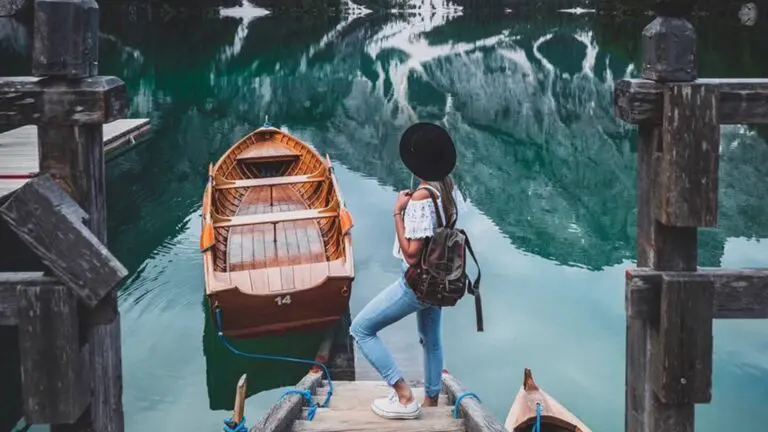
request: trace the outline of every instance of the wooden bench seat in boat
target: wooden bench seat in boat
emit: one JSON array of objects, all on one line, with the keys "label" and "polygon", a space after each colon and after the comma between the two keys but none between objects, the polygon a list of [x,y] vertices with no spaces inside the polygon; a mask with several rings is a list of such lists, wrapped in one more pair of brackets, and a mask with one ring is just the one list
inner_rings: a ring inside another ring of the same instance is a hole
[{"label": "wooden bench seat in boat", "polygon": [[346,267],[343,259],[336,260],[305,264],[228,272],[214,272],[212,291],[221,291],[236,287],[241,291],[248,294],[266,294],[284,291],[290,291],[309,288],[320,284],[330,277],[347,275]]},{"label": "wooden bench seat in boat", "polygon": [[302,155],[282,142],[274,141],[268,141],[257,145],[251,146],[236,157],[236,160],[250,162],[261,162],[284,161],[289,161],[297,159]]},{"label": "wooden bench seat in boat", "polygon": [[218,176],[214,181],[214,188],[218,190],[224,189],[257,187],[272,186],[286,185],[317,182],[322,182],[325,178],[320,175],[311,174],[313,175],[303,175],[279,177],[271,177],[240,180],[228,180]]},{"label": "wooden bench seat in boat", "polygon": [[284,222],[289,222],[320,219],[339,216],[338,210],[330,208],[325,208],[321,209],[316,209],[269,213],[253,214],[239,216],[225,217],[217,215],[213,215],[213,224],[214,228],[224,228],[253,225],[272,223],[273,224]]}]

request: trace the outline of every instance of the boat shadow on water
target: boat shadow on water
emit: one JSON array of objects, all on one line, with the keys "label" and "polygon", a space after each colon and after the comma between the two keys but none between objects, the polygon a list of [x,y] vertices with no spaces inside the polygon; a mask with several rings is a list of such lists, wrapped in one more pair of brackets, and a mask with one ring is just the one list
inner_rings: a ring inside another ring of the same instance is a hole
[{"label": "boat shadow on water", "polygon": [[[217,331],[215,320],[210,311],[207,300],[203,295],[201,306],[204,311],[205,321],[203,333],[203,351],[205,359],[207,392],[210,410],[232,410],[234,405],[234,390],[240,377],[244,374],[248,376],[247,397],[269,390],[294,385],[306,374],[311,364],[252,358],[234,352],[224,344]],[[285,357],[307,360],[314,359],[327,337],[328,329],[309,332],[299,332],[245,339],[237,339],[227,338],[227,342],[234,348],[243,353],[261,355]],[[354,376],[354,371],[349,369],[354,363],[347,360],[354,358],[348,332],[350,320],[349,311],[338,323],[334,330],[336,334],[327,366],[334,379],[344,379],[345,374]]]}]

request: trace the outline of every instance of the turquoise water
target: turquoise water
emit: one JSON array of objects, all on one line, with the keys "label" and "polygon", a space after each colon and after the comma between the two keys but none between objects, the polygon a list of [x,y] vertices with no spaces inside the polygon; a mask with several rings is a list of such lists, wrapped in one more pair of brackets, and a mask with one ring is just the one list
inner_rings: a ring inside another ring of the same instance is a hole
[{"label": "turquoise water", "polygon": [[[265,17],[245,21],[238,18],[149,17],[140,8],[102,15],[101,73],[120,76],[128,84],[132,117],[151,117],[155,136],[145,144],[108,165],[109,245],[132,274],[121,291],[125,413],[127,430],[217,430],[230,409],[236,379],[249,371],[248,424],[253,424],[306,370],[306,366],[235,359],[217,342],[206,312],[200,254],[198,250],[200,202],[207,166],[234,142],[263,123],[264,116],[331,156],[345,199],[355,219],[354,242],[357,275],[351,300],[352,315],[398,275],[399,264],[392,254],[391,210],[397,190],[407,187],[411,177],[400,163],[395,143],[404,129],[414,121],[440,122],[454,135],[460,162],[455,177],[469,204],[461,223],[470,234],[482,267],[486,332],[476,333],[471,300],[445,312],[444,329],[447,367],[503,420],[520,384],[524,367],[531,367],[538,383],[597,432],[623,430],[625,329],[624,270],[633,265],[635,245],[635,128],[618,121],[612,114],[612,87],[614,80],[637,75],[637,45],[644,19],[629,23],[599,22],[592,14],[577,16],[554,12],[523,17],[512,14],[491,17],[421,12],[403,16],[367,16],[356,20]],[[768,191],[768,147],[766,130],[731,125],[722,129],[720,226],[700,233],[701,266],[746,267],[768,265]],[[697,407],[697,431],[729,430],[736,420],[741,430],[761,430],[768,420],[768,322],[735,320],[716,322],[713,403]],[[767,76],[768,64],[756,55],[765,48],[760,26],[742,27],[736,18],[700,23],[702,76]],[[244,348],[263,353],[312,357],[321,337],[311,334],[246,343]],[[405,322],[395,337],[415,338],[415,322]],[[1,73],[25,73],[23,56]],[[712,28],[729,37],[714,38]]]}]

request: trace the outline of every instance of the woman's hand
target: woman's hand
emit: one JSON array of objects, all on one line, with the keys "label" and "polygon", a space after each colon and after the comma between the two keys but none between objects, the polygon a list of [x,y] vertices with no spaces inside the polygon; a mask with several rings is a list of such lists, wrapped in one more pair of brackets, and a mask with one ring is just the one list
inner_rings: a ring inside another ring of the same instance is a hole
[{"label": "woman's hand", "polygon": [[404,190],[399,192],[395,205],[394,210],[395,214],[400,213],[404,210],[411,198],[411,192],[408,190]]}]

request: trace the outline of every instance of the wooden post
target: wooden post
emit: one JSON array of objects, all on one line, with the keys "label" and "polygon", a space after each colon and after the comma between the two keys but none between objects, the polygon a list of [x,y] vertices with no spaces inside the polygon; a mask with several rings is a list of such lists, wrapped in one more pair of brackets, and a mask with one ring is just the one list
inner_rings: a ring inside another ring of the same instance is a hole
[{"label": "wooden post", "polygon": [[[57,182],[88,214],[86,225],[103,245],[107,245],[106,218],[106,193],[102,122],[83,122],[79,124],[49,122],[38,126],[41,174],[50,174]],[[94,0],[36,0],[35,17],[35,32],[32,69],[34,74],[73,87],[97,74],[98,64],[99,16],[98,6]],[[124,418],[122,400],[122,375],[119,316],[115,291],[111,291],[91,309],[80,308],[81,320],[90,324],[85,327],[86,343],[90,351],[92,397],[90,406],[75,425],[51,425],[52,432],[78,431],[123,432]],[[57,111],[58,107],[53,103],[43,109]]]},{"label": "wooden post", "polygon": [[235,429],[242,421],[245,417],[245,401],[247,397],[247,375],[243,374],[240,378],[237,383],[232,417],[231,418],[227,425],[230,428]]},{"label": "wooden post", "polygon": [[[696,35],[692,26],[682,17],[684,10],[665,10],[657,8],[658,17],[643,31],[643,78],[663,84],[662,121],[640,123],[637,181],[638,228],[637,235],[637,266],[661,270],[692,272],[697,271],[697,226],[715,226],[717,210],[717,177],[719,150],[718,90],[716,86],[689,83],[696,80]],[[646,314],[630,310],[633,301],[628,272],[627,307],[626,396],[626,430],[633,432],[669,431],[694,431],[694,403],[709,403],[711,391],[713,288],[711,281],[694,282],[683,279],[665,279],[658,294],[650,303]],[[643,281],[637,281],[634,288],[643,288]],[[617,100],[619,110],[626,108]],[[659,108],[653,103],[647,108]]]}]

